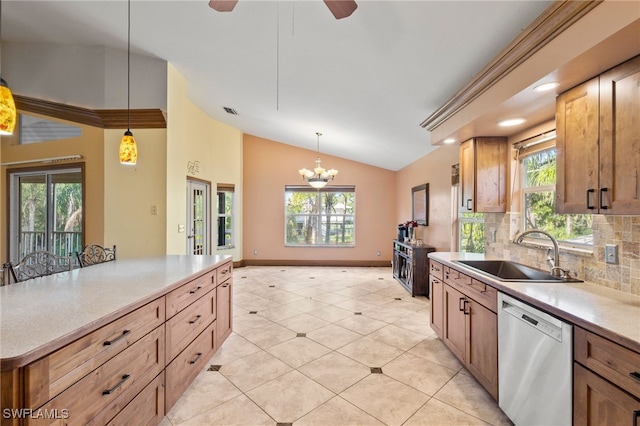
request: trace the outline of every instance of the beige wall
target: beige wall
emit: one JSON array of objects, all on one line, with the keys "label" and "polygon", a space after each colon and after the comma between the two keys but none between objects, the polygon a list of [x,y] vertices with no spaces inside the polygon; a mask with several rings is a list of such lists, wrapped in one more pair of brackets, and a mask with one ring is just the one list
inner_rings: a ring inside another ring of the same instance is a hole
[{"label": "beige wall", "polygon": [[424,243],[436,247],[436,251],[450,251],[452,234],[457,231],[452,227],[451,198],[451,166],[459,162],[459,145],[449,146],[445,145],[405,167],[397,172],[396,194],[397,203],[396,214],[396,220],[397,224],[410,220],[412,212],[411,188],[429,182],[429,226],[418,226],[416,238],[422,239]]},{"label": "beige wall", "polygon": [[[84,164],[85,182],[84,220],[85,232],[85,242],[103,243],[104,234],[104,218],[105,214],[104,191],[104,166],[103,162],[104,150],[103,130],[101,129],[60,120],[55,120],[80,127],[82,132],[81,137],[23,145],[19,145],[19,135],[17,131],[13,136],[4,136],[0,139],[2,163],[79,154],[83,159],[56,163],[54,165],[69,164]],[[10,166],[4,166],[0,168],[0,209],[2,213],[0,227],[0,261],[8,261],[7,210],[7,170],[24,170],[36,167],[51,166],[52,163],[33,163],[24,165]],[[36,114],[29,114],[34,116],[43,117]],[[49,120],[52,118],[44,117]]]},{"label": "beige wall", "polygon": [[[392,256],[392,241],[396,233],[396,173],[391,171],[327,155],[320,155],[324,167],[338,169],[339,173],[333,182],[337,185],[356,185],[356,246],[352,248],[305,248],[284,246],[284,185],[304,184],[297,169],[313,166],[318,153],[249,135],[244,135],[244,206],[243,213],[244,233],[244,245],[243,258],[249,262],[284,262],[288,260],[301,262],[338,263],[342,261],[381,262],[388,265]],[[377,257],[377,250],[382,254]]]},{"label": "beige wall", "polygon": [[[166,230],[166,254],[184,254],[186,250],[186,232],[179,232],[179,226],[184,226],[187,232],[186,216],[187,212],[186,188],[188,176],[211,183],[212,253],[232,255],[235,261],[241,260],[243,224],[240,220],[236,221],[235,227],[236,239],[235,247],[231,249],[216,250],[216,206],[215,191],[218,183],[234,184],[236,193],[235,202],[236,216],[240,218],[243,206],[242,161],[243,152],[241,131],[212,119],[187,98],[187,84],[184,78],[173,66],[168,65],[168,85],[167,144],[166,191],[167,213]],[[198,161],[197,167],[188,167]]]},{"label": "beige wall", "polygon": [[117,245],[117,258],[130,258],[165,254],[166,197],[165,192],[166,150],[166,129],[132,129],[138,149],[138,161],[135,166],[123,165],[119,162],[118,149],[124,130],[105,130],[104,135],[104,244],[108,246]]}]

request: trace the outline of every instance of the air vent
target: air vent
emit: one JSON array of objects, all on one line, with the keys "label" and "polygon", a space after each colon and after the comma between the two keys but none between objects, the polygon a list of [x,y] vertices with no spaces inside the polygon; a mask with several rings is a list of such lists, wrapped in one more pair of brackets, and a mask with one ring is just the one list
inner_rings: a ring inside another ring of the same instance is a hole
[{"label": "air vent", "polygon": [[228,107],[223,107],[223,108],[228,114],[237,115],[238,115],[237,111],[232,108]]}]

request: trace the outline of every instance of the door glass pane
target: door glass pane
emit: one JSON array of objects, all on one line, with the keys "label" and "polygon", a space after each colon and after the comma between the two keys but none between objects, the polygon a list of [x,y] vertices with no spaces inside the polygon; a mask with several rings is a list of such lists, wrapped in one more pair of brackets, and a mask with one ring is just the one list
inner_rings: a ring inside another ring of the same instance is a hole
[{"label": "door glass pane", "polygon": [[15,261],[21,259],[31,252],[39,250],[46,250],[47,243],[46,234],[47,223],[46,182],[46,175],[38,175],[22,176],[18,178],[19,186],[20,207],[18,255]]},{"label": "door glass pane", "polygon": [[52,245],[50,250],[59,255],[73,255],[77,251],[81,251],[82,235],[82,194],[81,173],[66,173],[51,176],[51,189],[53,202],[52,229]]}]

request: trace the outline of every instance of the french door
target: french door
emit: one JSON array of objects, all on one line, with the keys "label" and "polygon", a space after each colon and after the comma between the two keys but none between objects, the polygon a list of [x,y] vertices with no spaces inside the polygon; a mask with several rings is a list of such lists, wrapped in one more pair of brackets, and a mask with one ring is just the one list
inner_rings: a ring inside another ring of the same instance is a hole
[{"label": "french door", "polygon": [[188,208],[187,213],[187,254],[193,254],[197,255],[210,254],[210,183],[202,181],[189,179],[187,181],[187,204]]},{"label": "french door", "polygon": [[76,251],[81,251],[83,246],[83,174],[81,168],[70,168],[66,169],[41,169],[21,172],[21,171],[10,172],[10,199],[9,203],[10,243],[10,261],[17,262],[33,251],[46,250],[60,256],[73,256]]}]

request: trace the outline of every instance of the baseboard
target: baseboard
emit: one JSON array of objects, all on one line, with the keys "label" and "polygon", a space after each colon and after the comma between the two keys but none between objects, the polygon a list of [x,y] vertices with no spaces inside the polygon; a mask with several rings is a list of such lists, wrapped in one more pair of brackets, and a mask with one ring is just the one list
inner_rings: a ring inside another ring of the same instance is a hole
[{"label": "baseboard", "polygon": [[391,267],[391,261],[389,260],[372,261],[360,260],[308,260],[264,259],[244,259],[234,263],[234,268],[248,266],[317,266],[350,267]]}]

